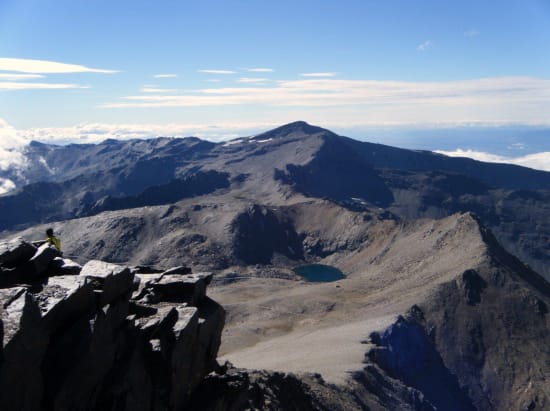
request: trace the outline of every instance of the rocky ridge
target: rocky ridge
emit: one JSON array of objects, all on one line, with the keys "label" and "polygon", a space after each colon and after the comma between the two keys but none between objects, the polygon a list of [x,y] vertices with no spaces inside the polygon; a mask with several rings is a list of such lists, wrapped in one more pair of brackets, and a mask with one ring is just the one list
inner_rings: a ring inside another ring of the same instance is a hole
[{"label": "rocky ridge", "polygon": [[[377,239],[366,244],[354,254],[341,257],[339,264],[349,277],[334,283],[285,285],[282,280],[273,280],[268,288],[264,279],[251,279],[213,290],[215,297],[227,307],[229,319],[220,354],[241,367],[257,367],[297,373],[301,370],[320,373],[327,381],[346,386],[352,393],[357,409],[382,410],[547,410],[550,400],[547,384],[550,366],[550,284],[542,277],[505,250],[474,214],[459,214],[444,219],[412,222],[407,226],[395,223],[384,232],[371,226],[370,233]],[[244,348],[243,336],[253,343]]]},{"label": "rocky ridge", "polygon": [[[512,165],[484,163],[464,158],[451,158],[433,153],[408,150],[353,140],[303,122],[295,122],[252,137],[244,137],[223,143],[211,143],[194,138],[165,138],[125,141],[109,140],[96,145],[52,146],[33,142],[27,149],[28,168],[22,170],[17,189],[0,197],[0,230],[6,237],[15,234],[6,231],[23,229],[34,224],[74,219],[89,216],[97,221],[90,223],[91,230],[105,237],[117,237],[116,227],[102,227],[106,212],[118,210],[122,220],[135,214],[147,214],[150,207],[168,208],[166,217],[178,215],[182,224],[188,216],[178,209],[178,204],[208,204],[214,218],[222,218],[228,203],[243,202],[248,206],[285,207],[317,199],[329,200],[349,210],[382,209],[400,219],[441,218],[459,212],[475,212],[489,226],[504,246],[550,280],[550,249],[548,245],[550,186],[550,173]],[[135,221],[128,235],[119,242],[126,251],[120,252],[118,243],[111,248],[104,238],[73,251],[76,256],[85,250],[87,257],[127,263],[133,257],[147,252],[135,248],[141,246],[131,233],[145,229],[148,221]],[[206,233],[193,234],[184,241],[194,242],[194,250],[218,239]],[[172,217],[157,222],[161,231],[172,229]],[[233,261],[217,262],[210,269],[217,269]],[[175,248],[166,254],[178,255],[176,242],[170,242]],[[194,221],[197,231],[208,222]],[[203,267],[208,258],[199,255]],[[3,172],[0,177],[12,178]],[[176,265],[189,263],[181,260]]]},{"label": "rocky ridge", "polygon": [[21,240],[0,244],[1,311],[0,390],[0,409],[5,410],[115,410],[146,410],[181,409],[204,377],[217,367],[216,358],[225,316],[224,308],[206,296],[206,288],[213,276],[209,273],[190,274],[188,269],[180,267],[160,272],[142,267],[126,267],[93,260],[82,266],[60,257],[55,249],[47,245],[36,247]]}]

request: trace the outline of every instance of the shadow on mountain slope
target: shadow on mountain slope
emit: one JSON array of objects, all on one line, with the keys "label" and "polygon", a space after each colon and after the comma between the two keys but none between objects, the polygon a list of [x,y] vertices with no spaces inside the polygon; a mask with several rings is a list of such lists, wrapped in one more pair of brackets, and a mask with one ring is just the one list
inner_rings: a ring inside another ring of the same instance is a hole
[{"label": "shadow on mountain slope", "polygon": [[340,201],[356,198],[364,200],[382,207],[386,207],[393,202],[393,196],[384,181],[369,163],[352,150],[340,143],[339,137],[326,136],[322,146],[313,159],[306,165],[300,165],[288,164],[285,171],[276,170],[274,177],[286,184],[291,185],[298,191],[310,197],[327,198]]}]

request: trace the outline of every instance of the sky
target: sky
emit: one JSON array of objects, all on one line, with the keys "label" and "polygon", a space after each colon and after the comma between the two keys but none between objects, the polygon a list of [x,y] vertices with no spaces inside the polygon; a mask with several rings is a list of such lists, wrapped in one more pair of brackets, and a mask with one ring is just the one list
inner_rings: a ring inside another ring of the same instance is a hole
[{"label": "sky", "polygon": [[257,0],[149,1],[1,0],[0,5],[0,169],[16,162],[16,150],[31,140],[56,143],[97,142],[107,138],[122,138],[193,135],[216,141],[257,133],[292,121],[303,120],[355,138],[412,148],[429,149],[493,161],[523,162],[530,166],[550,170],[550,7],[550,0],[451,1],[431,0],[367,0],[265,1]]}]

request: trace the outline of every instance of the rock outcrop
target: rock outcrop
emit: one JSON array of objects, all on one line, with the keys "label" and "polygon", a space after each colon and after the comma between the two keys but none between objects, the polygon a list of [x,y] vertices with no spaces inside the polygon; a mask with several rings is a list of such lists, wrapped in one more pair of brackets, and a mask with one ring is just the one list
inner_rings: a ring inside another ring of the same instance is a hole
[{"label": "rock outcrop", "polygon": [[291,373],[271,372],[263,370],[253,370],[233,368],[230,364],[228,369],[224,369],[222,373],[213,373],[203,380],[188,403],[189,411],[246,410],[259,410],[272,411],[289,410],[312,411],[352,411],[360,409],[367,409],[357,402],[350,391],[328,384],[317,374],[311,374],[295,375]]},{"label": "rock outcrop", "polygon": [[375,347],[367,353],[367,362],[372,367],[378,366],[391,377],[420,392],[436,409],[453,410],[547,410],[550,406],[550,393],[548,389],[548,371],[550,363],[550,319],[548,315],[550,303],[550,283],[501,247],[488,229],[480,225],[480,233],[487,246],[487,259],[473,269],[467,269],[452,280],[443,284],[426,300],[414,306],[383,332],[370,335]]},{"label": "rock outcrop", "polygon": [[188,400],[192,392],[209,372],[217,368],[216,358],[226,314],[221,306],[206,296],[206,287],[212,279],[211,273],[181,274],[188,271],[183,267],[150,274],[142,267],[134,269],[98,261],[90,261],[82,267],[59,257],[55,250],[47,245],[36,247],[21,240],[0,244],[0,319],[0,410],[148,410],[181,409]]}]

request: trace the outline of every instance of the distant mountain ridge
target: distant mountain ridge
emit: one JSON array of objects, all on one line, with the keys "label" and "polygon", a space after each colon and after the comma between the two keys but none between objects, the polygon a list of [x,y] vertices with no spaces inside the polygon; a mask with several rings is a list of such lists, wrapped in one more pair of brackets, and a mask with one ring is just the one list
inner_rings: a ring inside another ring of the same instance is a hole
[{"label": "distant mountain ridge", "polygon": [[[112,170],[135,163],[137,170],[145,161],[148,167],[155,167],[154,160],[163,160],[166,167],[177,176],[177,172],[169,166],[174,165],[182,166],[188,161],[202,160],[205,155],[218,156],[223,155],[224,151],[218,149],[234,142],[252,141],[266,142],[271,139],[282,140],[316,137],[337,141],[348,146],[375,168],[389,168],[412,171],[430,170],[463,173],[479,179],[495,188],[522,189],[546,189],[550,187],[550,173],[514,165],[489,163],[463,158],[451,158],[435,153],[397,148],[384,145],[359,141],[339,136],[328,130],[297,121],[249,138],[240,138],[224,143],[214,143],[194,137],[176,138],[161,137],[144,140],[121,140],[109,139],[97,144],[72,144],[64,146],[50,145],[33,141],[24,152],[28,160],[28,168],[20,170],[23,178],[29,183],[44,181],[62,182],[86,174],[94,173],[104,170]],[[159,170],[151,169],[158,174]]]},{"label": "distant mountain ridge", "polygon": [[[340,137],[328,130],[299,121],[250,137],[239,138],[223,143],[212,143],[194,137],[120,141],[108,140],[96,145],[52,146],[35,142],[25,150],[29,165],[21,176],[30,183],[0,197],[0,230],[11,230],[29,225],[93,215],[104,211],[176,203],[187,198],[212,195],[219,196],[247,198],[252,203],[282,206],[303,197],[328,199],[349,208],[381,207],[399,218],[440,217],[458,212],[474,211],[492,229],[504,245],[538,270],[550,276],[550,251],[547,240],[550,224],[547,218],[550,198],[550,173],[512,165],[485,163],[463,158],[452,158],[429,152],[407,150]],[[192,181],[199,182],[191,189],[186,188]]]}]

